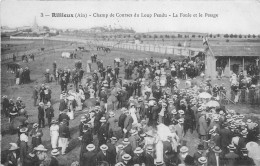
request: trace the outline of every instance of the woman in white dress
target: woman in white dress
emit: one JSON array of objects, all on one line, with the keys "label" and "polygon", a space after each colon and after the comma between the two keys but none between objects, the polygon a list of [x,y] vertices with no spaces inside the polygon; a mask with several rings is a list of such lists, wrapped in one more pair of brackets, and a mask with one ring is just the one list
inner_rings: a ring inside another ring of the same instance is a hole
[{"label": "woman in white dress", "polygon": [[132,115],[133,121],[133,125],[137,124],[138,122],[137,116],[136,115],[136,111],[134,103],[131,103],[130,106],[131,108],[129,110],[131,117]]},{"label": "woman in white dress", "polygon": [[58,121],[54,120],[52,120],[50,130],[51,143],[52,149],[54,149],[58,148],[58,144],[59,132],[59,128]]}]

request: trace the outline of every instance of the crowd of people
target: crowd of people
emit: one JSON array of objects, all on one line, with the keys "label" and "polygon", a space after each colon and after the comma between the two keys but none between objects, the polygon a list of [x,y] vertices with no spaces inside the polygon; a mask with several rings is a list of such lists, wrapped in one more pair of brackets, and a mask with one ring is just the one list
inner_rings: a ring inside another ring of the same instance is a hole
[{"label": "crowd of people", "polygon": [[[96,70],[84,80],[82,74],[76,85],[70,70],[64,71],[60,81],[61,90],[59,110],[54,110],[51,101],[51,89],[43,83],[40,89],[36,86],[33,93],[34,105],[38,107],[38,123],[34,123],[30,132],[28,128],[28,121],[18,127],[18,143],[12,143],[7,158],[2,163],[15,166],[19,163],[24,166],[55,166],[59,165],[58,155],[66,155],[69,143],[72,136],[70,123],[75,119],[74,112],[82,113],[78,128],[79,133],[78,138],[81,142],[79,156],[79,160],[71,165],[90,166],[104,165],[113,166],[195,166],[213,166],[258,165],[260,152],[258,145],[260,139],[258,122],[233,110],[229,110],[219,103],[219,90],[225,90],[225,86],[212,86],[209,78],[199,83],[195,77],[202,74],[203,64],[197,59],[193,61],[188,59],[181,62],[172,60],[162,61],[151,58],[144,60],[125,60],[123,65],[124,71],[124,78],[119,73],[121,61],[114,64],[114,68],[110,65],[105,68],[102,61],[98,59],[91,62],[98,63],[98,70]],[[43,134],[42,129],[46,127],[45,118],[48,123],[51,146],[51,158],[41,140]],[[198,135],[199,143],[196,150],[191,149],[188,135]],[[4,96],[6,113],[18,107]],[[59,116],[54,118],[54,111],[59,111]],[[180,79],[184,79],[186,84],[182,86]],[[25,105],[18,110],[25,112]],[[28,137],[32,137],[32,143],[28,142]],[[75,71],[83,70],[80,65]],[[53,70],[57,71],[56,61]]]}]

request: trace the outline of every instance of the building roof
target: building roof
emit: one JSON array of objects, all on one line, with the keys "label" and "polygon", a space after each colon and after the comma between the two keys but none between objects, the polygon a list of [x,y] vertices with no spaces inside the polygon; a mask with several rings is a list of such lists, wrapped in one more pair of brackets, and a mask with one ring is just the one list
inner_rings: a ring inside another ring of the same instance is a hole
[{"label": "building roof", "polygon": [[247,56],[259,56],[260,58],[260,45],[258,46],[245,46],[239,45],[241,46],[212,46],[210,47],[215,57],[216,56],[223,56],[221,57],[230,56],[234,56],[238,57]]}]

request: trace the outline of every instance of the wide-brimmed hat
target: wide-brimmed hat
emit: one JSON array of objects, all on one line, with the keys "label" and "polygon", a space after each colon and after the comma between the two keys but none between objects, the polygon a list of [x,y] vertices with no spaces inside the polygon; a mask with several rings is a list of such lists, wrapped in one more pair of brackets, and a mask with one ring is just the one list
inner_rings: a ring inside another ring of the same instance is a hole
[{"label": "wide-brimmed hat", "polygon": [[128,154],[124,154],[122,157],[123,160],[127,161],[131,160],[132,157]]},{"label": "wide-brimmed hat", "polygon": [[154,163],[156,166],[160,166],[164,164],[165,163],[161,160],[155,160]]},{"label": "wide-brimmed hat", "polygon": [[213,134],[215,131],[215,129],[211,129],[210,131],[209,129],[209,134]]},{"label": "wide-brimmed hat", "polygon": [[103,116],[100,120],[100,122],[104,122],[102,123],[106,122],[106,118],[104,117]]},{"label": "wide-brimmed hat", "polygon": [[17,97],[17,100],[21,100],[21,97]]},{"label": "wide-brimmed hat", "polygon": [[89,151],[93,151],[95,149],[95,145],[94,144],[91,144],[87,145],[86,149]]},{"label": "wide-brimmed hat", "polygon": [[252,120],[251,119],[247,119],[247,123],[246,121],[247,124],[252,123]]},{"label": "wide-brimmed hat", "polygon": [[205,157],[201,157],[197,159],[199,160],[198,161],[203,164],[207,163],[207,158]]},{"label": "wide-brimmed hat", "polygon": [[219,146],[215,146],[212,150],[216,153],[221,153],[222,151]]},{"label": "wide-brimmed hat", "polygon": [[118,138],[114,137],[109,138],[113,141],[117,141],[117,139]]},{"label": "wide-brimmed hat", "polygon": [[177,114],[178,112],[177,113],[176,109],[174,109],[170,112],[173,114]]},{"label": "wide-brimmed hat", "polygon": [[59,122],[57,120],[53,120],[52,119],[51,124],[57,124]]},{"label": "wide-brimmed hat", "polygon": [[121,142],[124,144],[129,144],[130,143],[128,139],[129,138],[123,138],[125,139]]},{"label": "wide-brimmed hat", "polygon": [[124,145],[120,144],[117,146],[117,148],[122,150],[124,147]]},{"label": "wide-brimmed hat", "polygon": [[183,153],[189,152],[187,151],[189,150],[188,147],[184,146],[183,146],[180,148],[180,152]]},{"label": "wide-brimmed hat", "polygon": [[80,121],[83,122],[87,120],[85,116],[81,116],[81,117]]},{"label": "wide-brimmed hat", "polygon": [[154,150],[152,146],[149,146],[145,149],[149,152],[153,152]]},{"label": "wide-brimmed hat", "polygon": [[33,126],[33,128],[35,128],[39,126],[39,124],[38,123],[34,123]]},{"label": "wide-brimmed hat", "polygon": [[243,119],[245,116],[241,114],[238,116],[239,119]]},{"label": "wide-brimmed hat", "polygon": [[21,131],[19,132],[24,133],[28,131],[28,128],[26,127],[24,127],[19,130]]},{"label": "wide-brimmed hat", "polygon": [[154,136],[154,134],[152,130],[150,130],[145,133],[145,134],[152,137]]},{"label": "wide-brimmed hat", "polygon": [[181,116],[182,114],[183,116],[184,112],[183,110],[179,110],[178,112]]},{"label": "wide-brimmed hat", "polygon": [[234,150],[237,148],[233,145],[231,144],[227,146],[229,148],[227,149]]},{"label": "wide-brimmed hat", "polygon": [[134,151],[134,153],[141,154],[139,153],[143,153],[143,149],[141,147],[137,147]]},{"label": "wide-brimmed hat", "polygon": [[246,136],[248,133],[248,131],[246,130],[242,130],[241,133],[241,135]]},{"label": "wide-brimmed hat", "polygon": [[110,113],[109,111],[109,116],[114,117],[115,115],[115,113],[111,111]]},{"label": "wide-brimmed hat", "polygon": [[237,127],[233,124],[231,124],[230,127],[231,129],[235,129]]},{"label": "wide-brimmed hat", "polygon": [[180,122],[180,124],[184,123],[184,119],[182,118],[181,118],[177,120],[179,124]]},{"label": "wide-brimmed hat", "polygon": [[224,112],[222,110],[218,113],[221,115],[224,115]]},{"label": "wide-brimmed hat", "polygon": [[47,151],[47,149],[42,145],[38,145],[38,146],[34,148],[34,150],[39,151]]},{"label": "wide-brimmed hat", "polygon": [[56,156],[60,154],[59,150],[57,149],[53,149],[51,152],[52,157],[53,156]]},{"label": "wide-brimmed hat", "polygon": [[131,135],[135,135],[138,134],[138,131],[134,129],[131,129],[130,132]]},{"label": "wide-brimmed hat", "polygon": [[100,146],[100,149],[106,151],[108,148],[108,146],[104,144]]},{"label": "wide-brimmed hat", "polygon": [[8,149],[11,151],[19,149],[18,145],[15,143],[10,143],[11,147]]},{"label": "wide-brimmed hat", "polygon": [[45,103],[41,102],[40,101],[39,106],[44,106],[44,104]]}]

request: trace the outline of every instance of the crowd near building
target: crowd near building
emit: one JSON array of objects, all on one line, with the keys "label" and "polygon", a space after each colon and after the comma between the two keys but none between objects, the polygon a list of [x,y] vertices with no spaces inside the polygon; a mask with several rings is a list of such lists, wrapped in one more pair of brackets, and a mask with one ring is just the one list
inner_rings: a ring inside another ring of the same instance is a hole
[{"label": "crowd near building", "polygon": [[[231,87],[234,100],[238,102],[238,89],[259,89],[258,79],[242,73],[231,75],[229,88],[224,85],[211,85],[212,77],[204,77],[205,64],[204,60],[198,57],[193,59],[186,59],[182,61],[176,61],[170,58],[160,60],[153,58],[138,60],[117,59],[114,64],[104,66],[102,59],[92,58],[92,65],[97,65],[98,69],[91,73],[85,78],[81,61],[76,61],[74,69],[60,69],[58,62],[53,62],[53,70],[47,69],[45,75],[45,82],[40,87],[35,86],[33,92],[33,104],[38,112],[38,122],[33,124],[30,131],[26,105],[20,97],[15,101],[3,95],[3,114],[13,122],[17,116],[23,117],[22,123],[11,128],[13,132],[18,131],[18,139],[16,143],[11,143],[8,155],[1,161],[3,165],[16,166],[20,164],[24,166],[55,166],[59,165],[58,155],[67,155],[68,146],[70,142],[72,129],[70,123],[75,120],[75,112],[81,115],[77,130],[79,133],[78,138],[80,142],[79,160],[72,163],[72,165],[89,166],[105,165],[110,166],[204,166],[211,166],[260,165],[260,155],[259,142],[260,138],[258,121],[239,113],[235,110],[230,110],[225,107],[220,100],[224,95],[226,98],[227,90]],[[48,84],[51,81],[57,81],[61,88],[60,102],[58,111],[53,109],[52,91]],[[198,137],[199,141],[195,150],[188,147],[187,135]],[[51,139],[51,149],[46,149],[46,143],[41,140],[43,134],[42,130],[46,128],[50,132],[46,133]],[[30,80],[23,70],[19,70],[19,83]],[[250,94],[255,103],[260,103],[260,94]],[[59,112],[59,116],[54,118],[54,112]],[[197,77],[202,77],[201,82],[198,81]],[[27,141],[30,136],[32,141]]]}]

